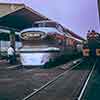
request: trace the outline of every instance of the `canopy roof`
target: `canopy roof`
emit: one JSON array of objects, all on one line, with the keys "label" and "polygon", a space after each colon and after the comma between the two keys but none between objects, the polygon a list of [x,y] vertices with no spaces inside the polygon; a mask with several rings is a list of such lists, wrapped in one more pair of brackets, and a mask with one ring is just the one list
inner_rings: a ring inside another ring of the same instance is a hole
[{"label": "canopy roof", "polygon": [[0,19],[0,26],[3,26],[15,28],[21,30],[25,28],[31,27],[34,22],[35,21],[46,20],[50,20],[48,18],[40,14],[28,7],[24,6],[23,7],[15,11],[4,16],[1,16]]}]

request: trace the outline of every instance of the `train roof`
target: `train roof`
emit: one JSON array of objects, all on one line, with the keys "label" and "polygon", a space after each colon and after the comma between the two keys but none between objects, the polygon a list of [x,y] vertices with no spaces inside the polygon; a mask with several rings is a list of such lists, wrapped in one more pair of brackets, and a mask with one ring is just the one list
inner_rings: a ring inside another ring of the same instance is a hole
[{"label": "train roof", "polygon": [[43,20],[39,21],[35,21],[34,23],[42,23],[46,22],[57,23],[56,21],[50,20]]},{"label": "train roof", "polygon": [[85,41],[85,39],[81,37],[67,28],[66,28],[59,23],[55,21],[51,20],[43,20],[39,21],[35,21],[34,24],[47,23],[52,23],[57,25],[61,25],[59,26],[62,27],[63,31],[64,32],[73,37],[79,40],[84,41]]},{"label": "train roof", "polygon": [[34,31],[36,31],[47,32],[45,33],[50,32],[57,32],[58,34],[65,35],[65,36],[73,39],[77,41],[81,42],[83,41],[74,37],[70,36],[64,32],[61,32],[55,28],[51,27],[34,27],[32,28],[28,28],[21,31],[20,33],[28,32],[31,31],[29,32]]}]

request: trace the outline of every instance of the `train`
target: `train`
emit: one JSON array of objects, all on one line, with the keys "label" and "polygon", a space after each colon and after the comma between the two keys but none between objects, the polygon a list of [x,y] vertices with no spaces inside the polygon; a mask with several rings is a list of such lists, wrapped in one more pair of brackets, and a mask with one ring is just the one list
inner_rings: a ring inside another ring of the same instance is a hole
[{"label": "train", "polygon": [[[69,57],[73,55],[78,54],[83,51],[81,49],[82,40],[77,39],[65,33],[61,30],[62,26],[59,26],[59,29],[56,28],[51,26],[48,26],[48,21],[44,21],[44,22],[41,23],[40,21],[38,24],[42,23],[40,24],[42,25],[38,27],[38,26],[25,29],[20,32],[20,36],[22,44],[23,45],[21,49],[20,47],[20,60],[22,65],[25,66],[49,66],[49,65],[54,63],[55,61],[58,62],[62,60],[64,60],[64,58]],[[49,22],[50,24],[50,21]]]},{"label": "train", "polygon": [[88,31],[87,36],[87,40],[84,42],[83,47],[83,57],[88,58],[94,58],[98,57],[99,59],[100,55],[100,34],[96,32],[93,30],[92,31]]}]

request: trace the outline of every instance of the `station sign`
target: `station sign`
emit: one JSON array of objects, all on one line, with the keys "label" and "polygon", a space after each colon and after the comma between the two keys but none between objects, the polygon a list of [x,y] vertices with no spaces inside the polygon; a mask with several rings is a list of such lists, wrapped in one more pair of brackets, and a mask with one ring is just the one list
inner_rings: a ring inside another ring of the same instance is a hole
[{"label": "station sign", "polygon": [[30,32],[25,32],[21,33],[21,36],[20,37],[24,40],[39,40],[43,39],[46,35],[46,33],[39,31],[33,31],[35,32],[31,31],[33,32],[28,31]]}]

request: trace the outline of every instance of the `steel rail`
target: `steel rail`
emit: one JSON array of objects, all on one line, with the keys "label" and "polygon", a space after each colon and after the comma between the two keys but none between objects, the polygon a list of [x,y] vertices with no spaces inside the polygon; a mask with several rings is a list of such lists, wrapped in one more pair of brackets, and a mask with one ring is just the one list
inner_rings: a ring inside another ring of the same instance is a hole
[{"label": "steel rail", "polygon": [[92,68],[86,80],[80,93],[77,99],[77,100],[81,100],[83,96],[88,83],[90,79],[95,68],[96,67],[97,59],[96,59],[95,63],[94,63]]}]

